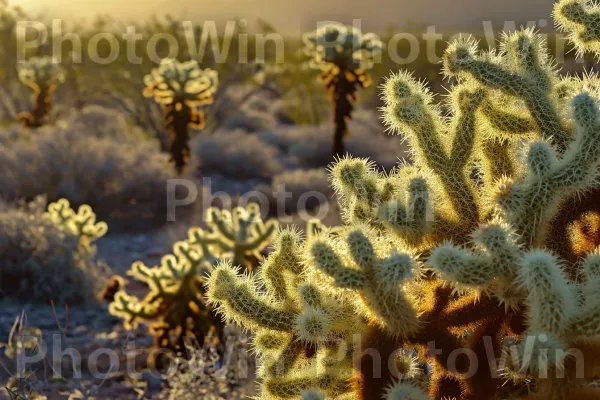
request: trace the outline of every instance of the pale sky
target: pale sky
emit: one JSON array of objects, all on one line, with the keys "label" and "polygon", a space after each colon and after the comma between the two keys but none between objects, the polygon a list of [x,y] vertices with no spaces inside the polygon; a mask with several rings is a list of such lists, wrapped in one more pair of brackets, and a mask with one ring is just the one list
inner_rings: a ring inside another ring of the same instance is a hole
[{"label": "pale sky", "polygon": [[258,18],[262,18],[284,32],[302,31],[314,26],[315,21],[332,20],[348,23],[355,18],[360,18],[364,29],[379,31],[390,25],[403,26],[408,19],[428,25],[436,25],[440,30],[449,29],[476,29],[482,27],[482,21],[492,21],[495,26],[502,27],[505,21],[516,21],[517,25],[533,20],[545,19],[551,27],[550,11],[554,0],[361,0],[225,0],[8,0],[14,4],[18,4],[31,11],[44,11],[48,17],[75,19],[88,18],[98,13],[105,13],[130,20],[169,12],[175,16],[198,20],[214,20],[221,21],[238,17],[245,18],[251,23]]}]

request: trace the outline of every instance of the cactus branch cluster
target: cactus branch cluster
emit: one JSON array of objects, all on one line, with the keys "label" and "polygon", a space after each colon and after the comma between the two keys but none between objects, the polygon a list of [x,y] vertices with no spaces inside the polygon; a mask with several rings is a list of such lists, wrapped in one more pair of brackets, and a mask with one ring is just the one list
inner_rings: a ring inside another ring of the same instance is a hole
[{"label": "cactus branch cluster", "polygon": [[217,340],[221,337],[223,325],[206,304],[203,284],[206,276],[215,264],[225,260],[247,271],[251,271],[262,258],[261,251],[269,244],[277,225],[275,221],[262,222],[257,204],[251,204],[246,208],[236,207],[232,213],[214,208],[207,209],[207,229],[191,228],[188,233],[188,239],[174,244],[172,254],[164,255],[159,266],[149,267],[140,262],[134,263],[128,273],[130,277],[148,286],[149,290],[143,300],[126,292],[124,279],[115,277],[106,293],[110,302],[109,310],[111,314],[124,319],[126,327],[132,328],[142,321],[149,323],[156,340],[157,347],[173,349],[179,351],[185,350],[185,337],[196,337],[201,343],[208,335]]},{"label": "cactus branch cluster", "polygon": [[57,87],[65,81],[65,71],[63,67],[50,57],[45,56],[43,57],[33,57],[18,65],[18,76],[20,81],[25,85],[33,90],[33,108],[31,112],[20,113],[17,117],[25,127],[38,128],[45,124],[47,118],[52,108],[52,96]]},{"label": "cactus branch cluster", "polygon": [[371,85],[371,78],[366,70],[371,67],[382,52],[382,42],[373,34],[363,34],[357,28],[336,24],[325,24],[316,30],[305,35],[303,39],[306,53],[311,56],[310,65],[320,71],[319,78],[326,88],[330,98],[333,109],[334,135],[333,140],[333,156],[343,156],[345,152],[344,140],[348,133],[348,122],[351,118],[358,89],[367,87]]},{"label": "cactus branch cluster", "polygon": [[169,58],[162,60],[159,66],[151,71],[144,79],[145,86],[144,95],[148,97],[152,97],[162,106],[165,128],[171,133],[171,143],[170,147],[171,159],[177,171],[181,174],[186,166],[189,155],[189,133],[188,128],[201,129],[205,127],[205,115],[201,107],[213,103],[218,84],[217,72],[210,69],[200,69],[196,61],[181,62]]},{"label": "cactus branch cluster", "polygon": [[[600,304],[597,299],[600,252],[600,219],[597,213],[600,171],[599,80],[594,74],[581,79],[560,76],[541,37],[531,28],[504,35],[498,48],[482,52],[471,38],[460,38],[449,45],[444,57],[444,74],[455,82],[446,101],[438,105],[424,85],[405,72],[394,74],[382,85],[383,118],[389,130],[405,138],[412,151],[412,165],[403,164],[390,173],[381,175],[369,160],[342,158],[331,168],[331,178],[343,212],[344,226],[333,231],[313,223],[306,241],[292,228],[280,231],[274,250],[256,276],[245,275],[226,262],[214,269],[206,284],[210,301],[227,319],[252,329],[256,350],[262,358],[260,399],[431,399],[484,400],[497,399],[548,400],[600,398],[600,390],[592,384],[600,374]],[[599,14],[596,4],[583,0],[561,0],[554,15],[582,49],[596,51]],[[569,224],[555,229],[561,221]]]}]

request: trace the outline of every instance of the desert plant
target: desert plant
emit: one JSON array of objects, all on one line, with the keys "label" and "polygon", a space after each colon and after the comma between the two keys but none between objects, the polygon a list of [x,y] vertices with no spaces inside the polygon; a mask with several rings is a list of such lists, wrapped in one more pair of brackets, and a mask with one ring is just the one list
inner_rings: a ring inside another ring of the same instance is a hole
[{"label": "desert plant", "polygon": [[24,126],[32,128],[37,128],[45,124],[47,118],[52,108],[52,96],[57,87],[65,81],[65,72],[61,65],[49,56],[42,57],[32,57],[17,66],[19,80],[25,85],[33,90],[33,108],[31,112],[19,113],[18,118]]},{"label": "desert plant", "polygon": [[18,131],[14,139],[0,146],[0,168],[3,172],[0,178],[0,197],[8,201],[32,200],[39,195],[46,195],[49,201],[56,201],[61,198],[66,198],[75,206],[89,204],[101,219],[107,222],[113,230],[146,229],[150,226],[164,224],[166,208],[166,181],[175,176],[175,172],[166,167],[168,156],[160,152],[158,142],[146,139],[141,135],[134,135],[135,130],[119,132],[123,127],[117,121],[112,121],[110,111],[105,117],[105,123],[95,129],[90,129],[75,118],[59,123],[55,126],[45,126],[37,130],[34,135],[26,131]]},{"label": "desert plant", "polygon": [[143,300],[127,293],[122,282],[112,281],[110,286],[121,286],[115,294],[109,308],[111,314],[124,319],[126,327],[134,327],[141,321],[149,322],[158,347],[184,351],[186,337],[196,337],[201,344],[209,333],[217,340],[221,339],[223,326],[219,318],[215,318],[212,309],[206,306],[203,284],[206,275],[215,263],[225,259],[249,272],[255,267],[262,258],[260,252],[268,245],[277,225],[275,221],[262,222],[257,204],[251,204],[246,208],[236,207],[232,213],[214,208],[207,209],[207,219],[208,229],[194,228],[190,229],[188,239],[174,244],[173,253],[163,257],[160,265],[150,268],[140,262],[134,263],[127,275],[146,284],[150,290]]},{"label": "desert plant", "polygon": [[107,226],[102,222],[96,222],[95,215],[88,205],[81,206],[77,212],[70,208],[69,202],[63,199],[48,205],[48,211],[43,211],[45,201],[38,199],[35,206],[12,208],[0,213],[0,297],[5,300],[44,303],[50,302],[76,304],[94,301],[98,282],[106,277],[107,269],[102,263],[93,260],[95,255],[95,248],[92,243],[106,233]]},{"label": "desert plant", "polygon": [[274,176],[270,187],[265,187],[265,185],[259,185],[256,189],[263,192],[271,202],[271,206],[275,209],[277,213],[284,211],[293,213],[302,210],[312,210],[321,204],[326,203],[333,198],[333,191],[329,184],[327,174],[325,169],[314,169],[306,170],[296,169],[298,170],[286,171]]},{"label": "desert plant", "polygon": [[328,91],[333,109],[333,119],[335,127],[333,141],[333,155],[338,156],[343,156],[345,151],[344,140],[348,133],[347,124],[352,112],[357,90],[369,86],[372,78],[365,72],[381,54],[383,43],[373,34],[363,34],[357,28],[338,24],[326,24],[307,34],[303,38],[306,53],[312,56],[311,65],[320,71],[320,79]]},{"label": "desert plant", "polygon": [[[504,36],[499,49],[481,53],[472,38],[460,38],[449,45],[444,57],[444,75],[456,80],[446,104],[451,118],[447,118],[424,85],[405,72],[392,75],[383,86],[383,117],[390,130],[403,135],[412,150],[413,165],[402,165],[389,175],[381,175],[368,160],[343,158],[332,167],[331,178],[344,213],[345,225],[334,233],[325,230],[304,241],[292,228],[278,233],[275,252],[265,261],[257,279],[239,275],[237,269],[224,262],[214,269],[207,283],[209,301],[220,309],[226,319],[252,329],[257,350],[262,356],[262,399],[318,398],[345,399],[450,399],[467,400],[520,399],[551,400],[600,398],[600,390],[591,384],[600,373],[600,319],[598,298],[600,237],[577,229],[594,223],[577,205],[597,193],[600,162],[600,119],[598,77],[590,75],[582,79],[559,76],[541,37],[529,28]],[[592,1],[562,0],[554,13],[567,29],[588,30],[577,38],[593,41],[600,15]],[[585,239],[588,252],[579,258],[573,257],[566,232]],[[557,220],[581,221],[561,230],[554,229]]]},{"label": "desert plant", "polygon": [[165,127],[171,134],[170,152],[172,161],[178,173],[182,173],[189,155],[189,135],[188,126],[197,129],[203,129],[205,122],[204,113],[199,107],[213,103],[213,96],[217,89],[218,79],[216,71],[209,69],[200,69],[196,61],[190,61],[182,63],[174,59],[163,59],[158,68],[153,69],[150,74],[145,76],[144,81],[145,85],[144,92],[145,96],[154,98],[162,107]]},{"label": "desert plant", "polygon": [[181,355],[175,359],[175,372],[167,375],[168,384],[158,396],[158,400],[190,400],[200,398],[210,400],[229,400],[246,398],[245,388],[239,387],[248,381],[248,376],[235,376],[236,367],[235,363],[237,354],[232,353],[244,351],[245,341],[238,332],[231,332],[236,329],[230,326],[226,327],[229,332],[225,333],[227,340],[226,346],[228,350],[225,356],[221,356],[219,351],[213,343],[202,345],[191,340],[186,345],[186,356]]},{"label": "desert plant", "polygon": [[212,172],[218,172],[230,177],[243,178],[253,178],[268,179],[286,167],[282,163],[280,153],[276,147],[259,139],[256,135],[251,135],[239,130],[234,131],[219,131],[210,136],[199,135],[192,140],[191,145],[192,150],[198,162],[199,169],[206,175]]},{"label": "desert plant", "polygon": [[6,392],[10,400],[47,400],[47,397],[40,394],[39,390],[41,386],[37,380],[34,372],[27,368],[26,364],[23,360],[38,351],[43,338],[42,331],[38,328],[27,325],[27,317],[24,311],[20,316],[16,317],[9,334],[7,343],[0,343],[0,347],[6,347],[4,354],[7,358],[12,360],[19,359],[17,364],[18,368],[15,375],[9,372],[10,376],[5,387]]}]

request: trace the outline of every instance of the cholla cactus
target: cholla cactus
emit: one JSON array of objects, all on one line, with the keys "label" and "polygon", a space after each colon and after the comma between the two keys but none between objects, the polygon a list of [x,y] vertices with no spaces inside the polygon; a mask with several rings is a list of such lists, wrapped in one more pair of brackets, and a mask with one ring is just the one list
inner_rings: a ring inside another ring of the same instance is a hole
[{"label": "cholla cactus", "polygon": [[160,65],[144,77],[145,88],[144,95],[148,97],[152,97],[163,107],[165,127],[171,134],[171,143],[170,148],[171,160],[180,174],[186,165],[186,161],[189,156],[189,136],[188,127],[202,129],[205,125],[205,117],[201,107],[212,103],[214,94],[217,90],[218,80],[217,72],[210,69],[200,69],[196,61],[190,61],[181,63],[177,60],[168,58],[161,61]]},{"label": "cholla cactus", "polygon": [[341,157],[344,153],[344,139],[348,133],[347,123],[351,116],[356,95],[358,89],[370,86],[372,78],[364,71],[370,68],[380,55],[383,47],[382,42],[373,34],[362,34],[357,28],[338,24],[326,24],[305,35],[303,39],[306,53],[312,57],[311,65],[321,71],[320,79],[328,91],[333,108],[333,117],[335,128],[333,142],[333,154]]},{"label": "cholla cactus", "polygon": [[33,100],[33,109],[31,112],[21,113],[17,116],[24,126],[33,128],[37,128],[43,125],[52,107],[51,97],[58,86],[64,82],[65,78],[65,70],[55,60],[47,56],[42,57],[33,57],[17,66],[20,81],[34,91]]},{"label": "cholla cactus", "polygon": [[266,223],[260,218],[260,208],[256,203],[251,203],[246,208],[237,207],[231,212],[212,207],[207,210],[206,221],[209,229],[205,232],[197,228],[190,230],[190,242],[200,245],[208,244],[217,248],[220,253],[220,258],[230,259],[233,264],[247,271],[251,272],[263,258],[261,253],[269,244],[277,228],[277,221],[271,220]]},{"label": "cholla cactus", "polygon": [[108,308],[111,314],[124,319],[126,328],[135,327],[141,321],[149,322],[158,347],[183,351],[185,337],[195,336],[201,344],[208,333],[217,340],[221,337],[223,326],[219,318],[215,318],[212,311],[205,303],[203,284],[205,276],[209,273],[213,265],[223,260],[234,263],[248,272],[262,259],[261,251],[267,246],[277,227],[276,221],[262,222],[257,204],[251,204],[246,209],[239,207],[234,209],[232,213],[214,208],[207,209],[207,223],[210,229],[191,228],[188,233],[188,239],[174,244],[173,253],[163,257],[159,266],[149,267],[140,262],[134,263],[127,275],[146,284],[150,290],[143,300],[127,293],[124,288],[125,282],[119,278],[115,278],[110,282],[109,291],[111,303]]},{"label": "cholla cactus", "polygon": [[[381,175],[368,160],[343,158],[331,169],[331,180],[338,193],[346,225],[334,233],[316,228],[305,242],[292,229],[280,232],[275,251],[266,260],[257,279],[244,276],[225,262],[213,271],[207,283],[209,300],[229,319],[253,330],[256,349],[262,356],[262,399],[299,399],[315,388],[330,399],[537,399],[600,399],[600,390],[590,384],[600,375],[600,303],[597,294],[600,280],[600,238],[586,230],[598,221],[581,205],[598,207],[597,192],[600,175],[600,119],[598,78],[592,75],[581,79],[559,76],[542,39],[531,29],[504,36],[499,49],[481,53],[473,40],[461,37],[450,45],[444,56],[444,74],[456,80],[446,105],[450,114],[444,114],[424,85],[405,72],[392,75],[383,86],[384,119],[390,130],[403,136],[412,150],[413,165],[402,165],[389,175]],[[590,16],[598,14],[589,2],[579,2]],[[557,230],[558,221],[577,221]],[[584,247],[569,238],[585,238]],[[418,363],[406,355],[415,350]],[[516,357],[501,364],[504,355]]]},{"label": "cholla cactus", "polygon": [[92,242],[100,238],[105,235],[108,229],[108,225],[104,222],[96,222],[96,216],[92,209],[89,205],[81,205],[76,213],[70,206],[68,199],[61,199],[56,202],[49,204],[48,210],[42,215],[54,222],[57,226],[71,234],[79,237],[80,243],[84,248],[89,248]]}]

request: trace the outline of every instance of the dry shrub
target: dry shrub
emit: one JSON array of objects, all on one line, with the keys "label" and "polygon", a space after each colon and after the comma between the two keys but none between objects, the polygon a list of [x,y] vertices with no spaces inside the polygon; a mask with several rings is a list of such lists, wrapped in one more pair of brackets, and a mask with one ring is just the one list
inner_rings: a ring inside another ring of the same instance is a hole
[{"label": "dry shrub", "polygon": [[[301,126],[285,127],[281,126],[276,130],[258,133],[260,139],[288,154],[291,166],[310,169],[327,166],[332,163],[331,148],[331,126],[329,123],[318,126]],[[407,157],[406,146],[383,133],[383,129],[376,118],[371,112],[357,111],[355,117],[349,125],[351,133],[346,142],[346,151],[353,156],[370,158],[383,168],[390,169],[395,166],[399,158]]]},{"label": "dry shrub", "polygon": [[78,236],[62,229],[42,214],[45,209],[45,201],[39,198],[31,204],[0,210],[0,299],[19,302],[48,304],[52,301],[71,305],[92,302],[101,284],[107,275],[107,268],[103,263],[92,260],[95,254],[95,247],[82,245]]},{"label": "dry shrub", "polygon": [[198,135],[191,143],[192,153],[196,156],[199,167],[204,175],[208,175],[212,172],[217,172],[237,178],[261,178],[268,179],[284,169],[284,164],[280,159],[281,155],[277,148],[261,140],[256,136],[239,131],[228,131],[220,130],[209,136]]},{"label": "dry shrub", "polygon": [[167,180],[174,176],[168,165],[168,156],[160,153],[157,142],[143,138],[140,134],[129,134],[119,120],[103,112],[94,110],[82,116],[76,116],[55,126],[43,128],[34,133],[24,131],[13,140],[0,146],[0,197],[12,201],[22,199],[30,200],[41,194],[45,194],[50,202],[65,197],[75,206],[88,203],[101,219],[109,223],[112,231],[127,229],[142,229],[165,221]]},{"label": "dry shrub", "polygon": [[295,213],[301,210],[312,210],[322,204],[329,202],[334,197],[334,192],[329,183],[328,177],[324,168],[317,169],[303,170],[301,169],[283,172],[273,177],[271,186],[261,185],[256,188],[259,192],[264,193],[271,203],[271,211],[278,212],[283,210],[276,210],[278,202],[284,205],[284,211],[287,213]]}]

